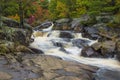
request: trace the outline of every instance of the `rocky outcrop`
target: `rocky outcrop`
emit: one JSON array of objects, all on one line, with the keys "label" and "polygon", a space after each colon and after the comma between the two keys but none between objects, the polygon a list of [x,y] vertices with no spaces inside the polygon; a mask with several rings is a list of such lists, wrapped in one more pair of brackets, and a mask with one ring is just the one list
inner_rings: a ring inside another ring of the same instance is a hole
[{"label": "rocky outcrop", "polygon": [[29,48],[24,45],[22,45],[18,43],[8,41],[4,40],[1,40],[3,41],[0,41],[0,54],[5,55],[9,53],[12,54],[13,54],[17,55],[14,53],[19,52],[24,52],[37,53],[44,53],[41,51],[33,48]]},{"label": "rocky outcrop", "polygon": [[[3,68],[1,69],[12,76],[8,77],[10,76],[7,77],[12,78],[14,80],[17,78],[20,80],[27,80],[25,79],[34,80],[66,80],[64,79],[71,80],[92,80],[94,78],[94,74],[92,74],[96,72],[98,68],[90,66],[84,65],[85,64],[80,64],[73,62],[64,61],[60,59],[55,57],[42,55],[36,54],[32,55],[34,54],[25,54],[23,55],[18,56],[20,57],[15,57],[15,56],[7,58],[9,62],[9,67],[4,65],[6,64],[4,63],[4,64],[0,64],[0,68],[1,67]],[[0,59],[0,63],[3,63],[2,61],[5,59],[2,59],[1,61]],[[2,67],[3,65],[5,67]],[[18,61],[21,60],[20,62]],[[1,80],[1,75],[0,78]]]},{"label": "rocky outcrop", "polygon": [[108,58],[112,57],[111,58],[115,57],[116,54],[117,56],[116,49],[116,42],[112,41],[105,41],[103,42],[99,42],[94,44],[90,47],[91,46],[84,47],[81,53],[82,56],[89,57],[99,57],[100,58],[101,57]]},{"label": "rocky outcrop", "polygon": [[9,27],[2,27],[2,29],[0,29],[0,39],[2,40],[6,40],[19,43],[24,45],[28,45],[30,43],[30,39],[31,37],[32,31],[27,29],[13,28]]}]

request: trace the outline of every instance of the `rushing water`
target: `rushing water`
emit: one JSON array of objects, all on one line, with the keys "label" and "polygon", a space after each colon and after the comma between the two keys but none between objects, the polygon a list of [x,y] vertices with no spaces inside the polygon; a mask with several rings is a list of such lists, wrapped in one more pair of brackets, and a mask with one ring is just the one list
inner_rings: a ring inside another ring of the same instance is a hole
[{"label": "rushing water", "polygon": [[59,31],[55,30],[50,32],[44,33],[43,33],[39,31],[35,31],[32,36],[33,39],[34,37],[34,42],[30,44],[30,46],[35,48],[38,49],[42,50],[45,54],[46,55],[50,55],[59,57],[63,59],[64,60],[77,61],[77,62],[89,65],[105,68],[110,69],[120,69],[120,64],[117,60],[111,59],[94,58],[88,58],[80,56],[81,55],[81,51],[84,44],[85,47],[85,45],[89,45],[89,46],[93,44],[99,42],[96,40],[91,40],[87,38],[83,38],[81,35],[81,33],[76,33],[67,31],[65,32],[69,32],[71,36],[75,36],[72,38],[67,38],[67,35],[66,38],[62,38],[60,37],[60,33],[62,33],[62,31]]}]

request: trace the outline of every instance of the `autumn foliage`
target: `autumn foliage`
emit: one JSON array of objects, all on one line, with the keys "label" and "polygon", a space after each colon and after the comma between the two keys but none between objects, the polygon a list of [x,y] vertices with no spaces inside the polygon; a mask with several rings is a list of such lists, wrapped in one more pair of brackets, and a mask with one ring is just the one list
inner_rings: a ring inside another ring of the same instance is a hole
[{"label": "autumn foliage", "polygon": [[[55,20],[61,18],[78,18],[85,14],[92,15],[99,15],[99,14],[104,12],[109,13],[113,13],[115,16],[119,23],[119,20],[117,18],[118,18],[120,14],[120,0],[22,0],[22,5],[24,14],[22,15],[24,15],[24,19],[28,19],[32,16],[36,17],[35,18],[35,21],[39,21],[38,20],[41,22],[45,20]],[[18,0],[3,0],[0,2],[1,6],[1,10],[2,8],[1,12],[3,16],[7,16],[8,17],[16,20],[19,21],[19,9]]]},{"label": "autumn foliage", "polygon": [[[46,19],[47,19],[48,15],[49,17],[48,9],[43,9],[38,3],[34,3],[34,5],[36,8],[36,10],[34,14],[33,14],[37,20],[41,20],[42,21]],[[41,0],[42,2],[44,1],[42,0]]]}]

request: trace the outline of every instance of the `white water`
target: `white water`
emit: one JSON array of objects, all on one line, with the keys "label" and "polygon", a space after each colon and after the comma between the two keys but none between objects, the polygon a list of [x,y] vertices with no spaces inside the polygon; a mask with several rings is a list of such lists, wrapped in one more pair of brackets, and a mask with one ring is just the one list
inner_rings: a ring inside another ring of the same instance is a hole
[{"label": "white water", "polygon": [[[95,40],[90,40],[87,38],[83,38],[81,35],[81,33],[71,33],[76,37],[72,39],[69,40],[71,41],[65,41],[64,39],[60,38],[59,37],[60,31],[51,31],[53,32],[45,33],[41,36],[40,34],[39,36],[37,35],[41,32],[35,32],[33,33],[34,37],[34,42],[30,44],[30,46],[41,50],[46,54],[44,55],[50,55],[59,57],[63,59],[64,60],[77,61],[77,62],[89,65],[100,67],[110,69],[120,69],[120,64],[117,60],[111,59],[94,58],[88,58],[80,56],[80,55],[82,48],[80,48],[78,47],[73,45],[72,42],[72,41],[76,39],[88,40],[91,41],[87,44],[90,45],[91,45],[97,42],[97,40],[93,41]],[[61,43],[63,48],[65,49],[63,50],[61,50],[61,47],[57,46],[56,46],[52,43]],[[49,37],[46,36],[50,35],[49,36]]]}]

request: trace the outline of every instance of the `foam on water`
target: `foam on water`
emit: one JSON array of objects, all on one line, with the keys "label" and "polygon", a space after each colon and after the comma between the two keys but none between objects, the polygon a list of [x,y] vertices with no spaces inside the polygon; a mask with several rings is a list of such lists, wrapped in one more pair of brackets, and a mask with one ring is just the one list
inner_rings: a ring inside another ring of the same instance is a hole
[{"label": "foam on water", "polygon": [[[80,56],[80,55],[82,48],[78,48],[77,46],[73,46],[72,42],[71,41],[67,42],[69,41],[64,41],[64,39],[59,38],[60,31],[51,31],[53,32],[46,33],[44,34],[49,34],[49,37],[47,37],[47,35],[40,36],[34,37],[34,42],[30,44],[30,46],[41,50],[44,51],[45,55],[50,55],[59,57],[65,60],[70,60],[85,64],[99,67],[110,69],[120,69],[120,64],[117,60],[111,59],[95,58],[88,58]],[[90,45],[91,45],[97,42],[99,40],[91,40],[87,38],[83,38],[81,35],[81,33],[71,33],[74,34],[75,38],[74,38],[70,40],[79,39],[88,40],[91,42],[89,43],[87,44]],[[57,42],[59,42],[64,46],[62,46],[66,52],[60,50],[61,47],[53,45],[55,44],[52,44]],[[36,34],[37,36],[37,33]]]}]

